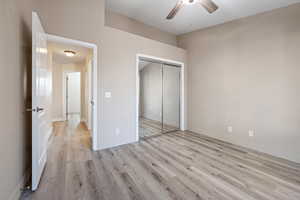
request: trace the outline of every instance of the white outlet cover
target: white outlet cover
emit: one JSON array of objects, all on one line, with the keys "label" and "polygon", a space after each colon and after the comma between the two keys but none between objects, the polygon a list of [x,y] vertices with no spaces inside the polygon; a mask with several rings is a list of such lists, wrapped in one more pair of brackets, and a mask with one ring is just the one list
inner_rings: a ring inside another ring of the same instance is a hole
[{"label": "white outlet cover", "polygon": [[111,96],[111,92],[105,92],[105,98],[111,98],[112,94]]},{"label": "white outlet cover", "polygon": [[230,134],[231,133],[233,132],[233,127],[229,126],[228,125],[227,130]]},{"label": "white outlet cover", "polygon": [[254,131],[253,130],[249,130],[249,135],[250,137],[254,137]]},{"label": "white outlet cover", "polygon": [[117,136],[120,134],[120,129],[118,128],[117,127],[115,131]]}]

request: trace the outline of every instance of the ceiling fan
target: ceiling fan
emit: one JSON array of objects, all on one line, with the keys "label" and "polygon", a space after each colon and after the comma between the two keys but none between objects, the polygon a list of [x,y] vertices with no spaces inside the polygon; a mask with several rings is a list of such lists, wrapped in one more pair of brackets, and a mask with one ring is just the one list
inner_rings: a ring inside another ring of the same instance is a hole
[{"label": "ceiling fan", "polygon": [[218,6],[211,0],[179,0],[176,5],[171,11],[167,17],[166,19],[170,20],[173,19],[180,9],[184,7],[185,5],[189,5],[197,3],[199,3],[210,13],[211,13],[215,12],[218,8]]}]

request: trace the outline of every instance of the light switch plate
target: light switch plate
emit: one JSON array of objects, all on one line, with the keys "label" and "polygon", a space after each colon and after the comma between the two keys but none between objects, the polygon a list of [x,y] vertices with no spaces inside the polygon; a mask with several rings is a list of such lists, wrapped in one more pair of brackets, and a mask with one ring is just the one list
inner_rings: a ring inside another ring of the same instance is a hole
[{"label": "light switch plate", "polygon": [[118,128],[116,128],[115,132],[117,136],[120,134],[120,129]]},{"label": "light switch plate", "polygon": [[111,98],[112,94],[111,96],[111,92],[105,92],[105,98]]},{"label": "light switch plate", "polygon": [[254,131],[253,130],[249,130],[249,137],[254,137]]},{"label": "light switch plate", "polygon": [[228,126],[227,129],[228,133],[232,133],[233,131],[233,127],[232,126]]}]

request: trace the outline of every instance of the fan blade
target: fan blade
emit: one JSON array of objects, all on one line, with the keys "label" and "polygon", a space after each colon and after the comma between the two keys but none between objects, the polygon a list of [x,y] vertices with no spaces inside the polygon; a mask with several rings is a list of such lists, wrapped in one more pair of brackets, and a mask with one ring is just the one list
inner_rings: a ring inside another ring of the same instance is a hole
[{"label": "fan blade", "polygon": [[169,14],[166,19],[171,20],[169,19],[173,19],[178,12],[184,5],[184,4],[183,0],[180,0],[172,10]]},{"label": "fan blade", "polygon": [[211,0],[200,0],[200,4],[210,13],[211,13],[215,12],[218,8],[218,6]]}]

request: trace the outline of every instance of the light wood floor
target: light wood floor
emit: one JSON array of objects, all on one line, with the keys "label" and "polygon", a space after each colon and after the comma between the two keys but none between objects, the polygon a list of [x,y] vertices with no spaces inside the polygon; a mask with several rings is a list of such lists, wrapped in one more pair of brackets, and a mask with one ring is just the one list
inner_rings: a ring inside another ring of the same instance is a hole
[{"label": "light wood floor", "polygon": [[177,132],[147,139],[135,144],[127,145],[97,152],[90,152],[90,138],[85,126],[81,124],[75,128],[64,123],[57,123],[52,144],[49,151],[49,159],[41,183],[39,190],[27,196],[22,199],[47,200],[75,200],[79,199],[86,200],[128,200],[132,199],[165,200],[174,199],[191,200],[195,199],[226,200],[276,200],[300,200],[300,165],[292,162],[252,151],[194,133],[188,132]]},{"label": "light wood floor", "polygon": [[176,130],[178,130],[178,128],[173,126],[164,124],[164,126],[161,122],[148,119],[144,118],[140,117],[142,118],[139,118],[139,134],[140,138],[147,138],[149,137],[161,135],[161,134]]}]

